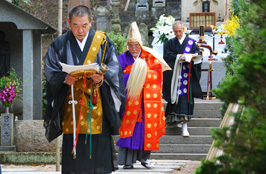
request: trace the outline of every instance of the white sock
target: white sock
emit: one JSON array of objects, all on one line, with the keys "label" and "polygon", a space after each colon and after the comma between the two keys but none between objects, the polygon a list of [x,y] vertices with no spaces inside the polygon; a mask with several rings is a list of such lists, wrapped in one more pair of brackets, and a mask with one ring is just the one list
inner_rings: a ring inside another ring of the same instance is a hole
[{"label": "white sock", "polygon": [[185,123],[182,125],[182,129],[183,133],[185,131],[187,131],[187,123]]}]

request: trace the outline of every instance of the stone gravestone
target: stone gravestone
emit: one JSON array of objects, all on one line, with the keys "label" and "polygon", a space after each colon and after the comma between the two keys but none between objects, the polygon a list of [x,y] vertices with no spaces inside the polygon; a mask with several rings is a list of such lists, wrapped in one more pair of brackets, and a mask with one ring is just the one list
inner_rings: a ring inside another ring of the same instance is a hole
[{"label": "stone gravestone", "polygon": [[13,146],[14,134],[14,115],[9,113],[3,113],[5,114],[1,114],[1,146]]},{"label": "stone gravestone", "polygon": [[156,7],[164,7],[165,5],[165,0],[153,0],[153,6]]},{"label": "stone gravestone", "polygon": [[149,46],[148,39],[148,29],[147,25],[146,25],[143,23],[142,22],[139,26],[139,28],[141,35],[144,47],[145,46]]},{"label": "stone gravestone", "polygon": [[147,0],[138,0],[138,3],[136,5],[136,11],[148,11],[149,9],[149,3],[148,5]]}]

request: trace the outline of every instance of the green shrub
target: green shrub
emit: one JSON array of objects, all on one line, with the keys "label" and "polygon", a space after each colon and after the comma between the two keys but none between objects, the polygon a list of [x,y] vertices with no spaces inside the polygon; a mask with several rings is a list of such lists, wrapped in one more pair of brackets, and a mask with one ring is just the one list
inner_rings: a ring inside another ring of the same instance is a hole
[{"label": "green shrub", "polygon": [[113,31],[110,32],[105,34],[113,41],[116,48],[117,54],[119,55],[125,52],[125,48],[126,42],[127,41],[126,38],[119,33],[116,33]]},{"label": "green shrub", "polygon": [[218,98],[228,103],[234,103],[239,102],[245,107],[241,112],[234,115],[234,125],[220,129],[213,132],[213,139],[216,140],[215,146],[224,149],[224,154],[216,158],[212,161],[202,161],[202,165],[197,169],[196,174],[206,174],[210,173],[215,174],[258,174],[265,173],[266,169],[266,94],[266,38],[266,4],[265,0],[233,0],[237,8],[239,15],[240,27],[236,32],[237,35],[231,37],[229,42],[230,56],[227,62],[228,73],[223,81],[215,92]]}]

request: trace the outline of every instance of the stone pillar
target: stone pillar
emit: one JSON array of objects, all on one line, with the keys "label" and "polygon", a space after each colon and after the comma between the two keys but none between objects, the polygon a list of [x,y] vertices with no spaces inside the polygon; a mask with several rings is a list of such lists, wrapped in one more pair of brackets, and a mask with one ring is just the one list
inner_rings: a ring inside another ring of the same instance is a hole
[{"label": "stone pillar", "polygon": [[14,121],[14,115],[10,113],[4,113],[6,114],[1,114],[1,146],[13,146],[14,140],[14,123],[13,125]]},{"label": "stone pillar", "polygon": [[99,7],[96,9],[95,14],[97,24],[96,25],[96,30],[100,30],[106,32],[108,28],[108,21],[107,19],[109,12],[107,8],[107,6],[106,1],[100,1],[99,3]]},{"label": "stone pillar", "polygon": [[120,18],[119,15],[120,1],[118,0],[114,0],[111,2],[112,10],[113,14],[111,22],[112,22],[112,31],[117,32],[115,33],[120,32],[121,32]]},{"label": "stone pillar", "polygon": [[33,103],[34,97],[33,93],[34,89],[33,80],[34,82],[33,73],[34,73],[33,66],[33,34],[32,30],[23,30],[22,37],[23,41],[22,43],[23,47],[22,49],[23,55],[22,59],[23,65],[23,120],[33,120]]},{"label": "stone pillar", "polygon": [[42,120],[42,58],[41,35],[36,29],[33,34],[33,57],[34,55],[33,76],[34,81],[33,84],[33,100],[34,98],[33,107],[33,119],[36,120]]},{"label": "stone pillar", "polygon": [[230,16],[230,9],[229,11],[230,8],[231,0],[224,0],[224,21],[226,21]]}]

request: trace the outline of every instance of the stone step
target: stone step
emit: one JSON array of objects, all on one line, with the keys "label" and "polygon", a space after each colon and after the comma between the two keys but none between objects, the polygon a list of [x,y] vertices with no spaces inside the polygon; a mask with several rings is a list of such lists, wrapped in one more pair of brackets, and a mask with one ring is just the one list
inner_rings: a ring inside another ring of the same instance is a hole
[{"label": "stone step", "polygon": [[[194,104],[194,110],[217,110],[217,109],[219,110],[220,108],[223,104],[224,103],[219,100],[220,99],[211,100],[195,99]],[[163,100],[164,105],[166,108],[167,102],[167,101]]]},{"label": "stone step", "polygon": [[[190,135],[210,135],[212,134],[212,130],[210,129],[217,129],[217,127],[188,127],[188,132],[189,130]],[[166,135],[182,135],[182,128],[176,127],[172,128],[166,128]]]},{"label": "stone step", "polygon": [[[173,169],[169,168],[160,168],[156,167],[148,170],[142,166],[134,165],[134,168],[129,170],[122,169],[122,165],[120,169],[114,172],[111,173],[113,174],[121,174],[136,173],[153,174],[162,174],[169,173],[173,171]],[[177,166],[177,170],[179,168],[181,168],[181,166]]]},{"label": "stone step", "polygon": [[[177,169],[182,168],[180,167],[184,165],[189,162],[191,161],[189,160],[164,160],[150,159],[150,161],[154,166],[154,168],[148,170],[143,167],[138,160],[134,165],[133,169],[129,170],[127,170],[123,169],[123,165],[118,165],[119,169],[118,171],[114,172],[115,173],[126,172],[131,173],[138,172],[145,173],[145,174],[149,172],[153,173],[156,172],[161,172],[166,173],[166,171],[170,172],[169,169]],[[179,161],[184,161],[182,162],[177,162]],[[164,170],[167,169],[169,170]]]},{"label": "stone step", "polygon": [[219,127],[221,122],[221,118],[192,118],[190,122],[188,124],[189,127]]},{"label": "stone step", "polygon": [[209,150],[211,146],[211,144],[160,144],[160,150],[158,151],[153,151],[153,153],[208,153]]},{"label": "stone step", "polygon": [[195,99],[195,100],[194,110],[220,110],[221,106],[222,108],[223,103],[224,102],[222,102],[218,99],[213,100],[209,100]]},{"label": "stone step", "polygon": [[165,135],[161,138],[160,139],[160,144],[212,144],[212,140],[213,141],[210,135],[192,135],[188,137],[184,137],[175,135]]},{"label": "stone step", "polygon": [[[146,169],[141,165],[139,161],[138,161],[134,164],[134,168],[129,170],[127,169],[123,169],[123,165],[119,165],[119,170],[111,173],[116,174],[126,174],[131,173],[156,174],[160,174],[173,173],[176,169],[180,169],[180,168],[188,163],[190,163],[193,161],[189,160],[160,160],[150,159],[151,163],[154,164],[154,168],[150,169]],[[35,166],[29,165],[13,165],[3,164],[1,165],[2,169],[2,173],[5,174],[11,173],[14,174],[57,174],[61,173],[60,171],[56,172],[56,168],[55,164],[49,165],[37,165],[39,166],[33,165]]]},{"label": "stone step", "polygon": [[[164,135],[164,136],[160,138],[160,145],[163,144],[212,144],[212,140],[213,141],[210,135],[192,135],[188,137],[184,137],[176,135]],[[113,135],[113,139],[116,143],[118,141],[119,137],[119,135],[115,135],[114,137]]]},{"label": "stone step", "polygon": [[[160,144],[160,150],[156,151],[153,151],[153,153],[208,153],[208,152],[210,148],[211,144]],[[116,153],[117,152],[118,152],[119,147],[117,146],[115,146]]]},{"label": "stone step", "polygon": [[221,113],[219,109],[215,110],[204,110],[200,109],[202,110],[194,110],[193,114],[193,118],[222,118]]},{"label": "stone step", "polygon": [[207,154],[208,153],[156,153],[152,152],[150,158],[153,159],[157,159],[172,160],[170,159],[175,160],[195,160],[199,161],[204,158],[206,158]]}]

